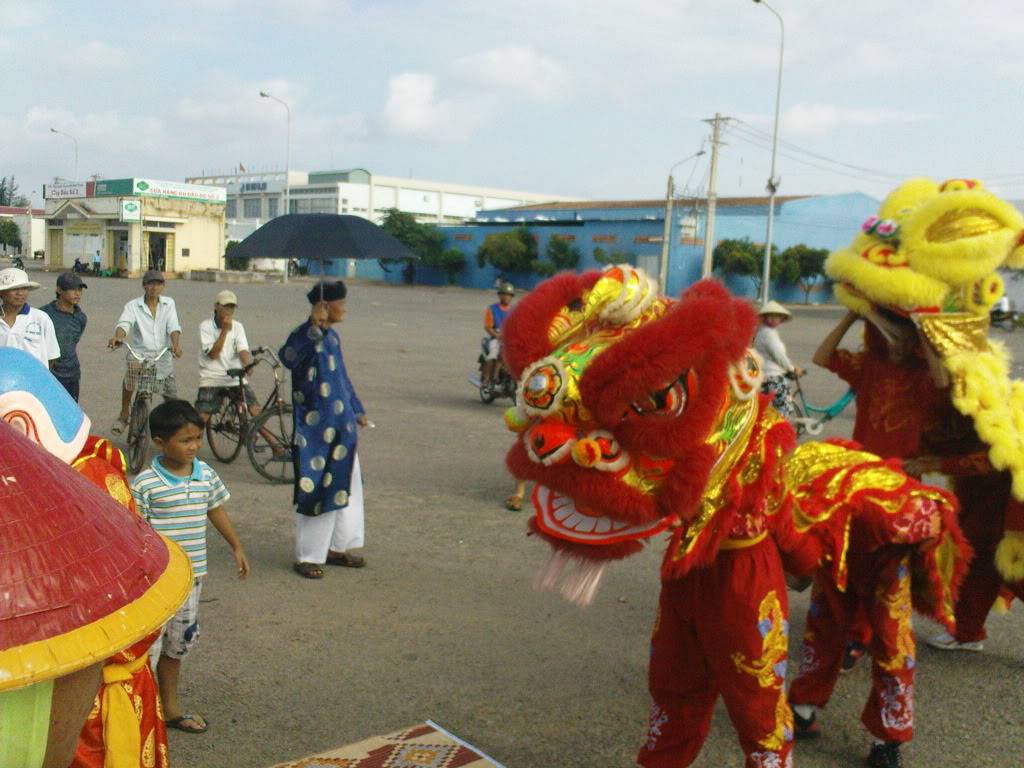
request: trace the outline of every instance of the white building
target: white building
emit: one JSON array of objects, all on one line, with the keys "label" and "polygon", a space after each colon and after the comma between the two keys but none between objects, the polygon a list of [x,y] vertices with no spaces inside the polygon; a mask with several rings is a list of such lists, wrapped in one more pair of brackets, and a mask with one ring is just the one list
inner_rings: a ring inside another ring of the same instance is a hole
[{"label": "white building", "polygon": [[[357,215],[378,223],[390,207],[413,215],[421,222],[440,223],[457,223],[474,218],[479,211],[530,204],[574,200],[579,198],[405,178],[382,176],[360,168],[344,170],[308,172],[289,171],[289,208],[291,213],[328,213]],[[226,216],[229,239],[242,239],[268,220],[283,213],[285,172],[277,172],[212,174],[187,178],[188,183],[218,186],[227,188]]]},{"label": "white building", "polygon": [[[20,233],[21,245],[20,253],[31,256],[37,251],[43,251],[45,247],[46,222],[44,217],[46,212],[44,209],[0,206],[0,218],[12,219],[18,227]],[[18,249],[9,249],[5,247],[4,252],[18,252]]]}]

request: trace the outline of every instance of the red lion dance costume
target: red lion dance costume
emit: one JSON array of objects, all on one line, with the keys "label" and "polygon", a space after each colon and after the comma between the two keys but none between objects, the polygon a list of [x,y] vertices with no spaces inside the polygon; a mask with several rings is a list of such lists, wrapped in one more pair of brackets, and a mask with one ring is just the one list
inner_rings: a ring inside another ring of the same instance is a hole
[{"label": "red lion dance costume", "polygon": [[894,542],[916,546],[917,559],[939,604],[951,605],[955,576],[937,567],[937,543],[948,542],[956,507],[945,493],[924,487],[875,457],[833,444],[811,443],[794,450],[794,432],[758,393],[761,374],[757,360],[747,347],[757,325],[754,310],[713,281],[701,281],[676,301],[659,296],[656,284],[639,270],[619,266],[602,273],[564,274],[548,280],[520,302],[502,329],[505,361],[521,381],[519,405],[505,416],[509,427],[520,434],[507,459],[515,476],[535,482],[533,527],[554,546],[554,554],[539,583],[550,588],[565,574],[562,594],[584,605],[593,598],[605,563],[640,551],[644,538],[672,531],[662,569],[663,584],[652,641],[649,686],[653,701],[647,739],[637,759],[646,767],[691,765],[707,736],[715,700],[723,696],[749,768],[783,768],[791,764],[792,719],[783,688],[787,659],[788,607],[784,569],[807,575],[826,562],[835,581],[846,586],[849,525],[854,515],[863,520],[872,546]]}]

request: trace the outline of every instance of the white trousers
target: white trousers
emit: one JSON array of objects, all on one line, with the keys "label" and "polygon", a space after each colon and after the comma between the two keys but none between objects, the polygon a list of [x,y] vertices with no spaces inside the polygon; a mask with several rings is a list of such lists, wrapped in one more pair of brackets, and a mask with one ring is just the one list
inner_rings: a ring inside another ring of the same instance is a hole
[{"label": "white trousers", "polygon": [[348,505],[341,509],[330,510],[316,516],[309,516],[296,513],[296,561],[320,564],[325,564],[329,550],[341,552],[364,547],[364,497],[358,453],[354,460]]}]

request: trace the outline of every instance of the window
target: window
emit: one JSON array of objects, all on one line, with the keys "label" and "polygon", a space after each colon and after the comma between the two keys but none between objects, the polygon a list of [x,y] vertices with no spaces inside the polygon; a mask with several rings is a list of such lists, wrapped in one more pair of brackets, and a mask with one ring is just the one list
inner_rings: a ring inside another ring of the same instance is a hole
[{"label": "window", "polygon": [[181,251],[181,256],[187,259],[190,255],[190,249],[188,248],[182,248]]},{"label": "window", "polygon": [[268,200],[268,218],[274,218],[278,216],[279,204],[279,199],[275,197],[269,197]]},{"label": "window", "polygon": [[338,209],[338,198],[312,198],[310,199],[291,199],[289,203],[290,213],[337,213]]},{"label": "window", "polygon": [[248,198],[243,200],[243,217],[247,219],[259,219],[261,215],[261,202],[259,198]]},{"label": "window", "polygon": [[697,230],[698,224],[697,217],[693,215],[687,215],[680,218],[680,227],[681,237],[690,238],[695,238],[697,235]]},{"label": "window", "polygon": [[231,219],[235,219],[237,216],[237,201],[234,199],[229,199],[226,204],[225,213],[226,218]]}]

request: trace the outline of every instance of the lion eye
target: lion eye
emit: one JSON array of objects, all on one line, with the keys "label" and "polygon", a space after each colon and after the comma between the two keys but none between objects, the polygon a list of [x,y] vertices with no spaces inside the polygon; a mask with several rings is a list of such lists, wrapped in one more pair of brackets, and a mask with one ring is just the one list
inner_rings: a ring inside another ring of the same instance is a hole
[{"label": "lion eye", "polygon": [[695,388],[695,374],[691,371],[687,371],[676,380],[667,386],[653,391],[641,400],[630,403],[630,409],[626,415],[634,414],[643,416],[658,415],[678,416],[683,413]]}]

